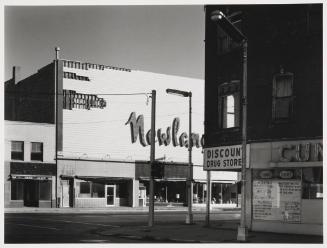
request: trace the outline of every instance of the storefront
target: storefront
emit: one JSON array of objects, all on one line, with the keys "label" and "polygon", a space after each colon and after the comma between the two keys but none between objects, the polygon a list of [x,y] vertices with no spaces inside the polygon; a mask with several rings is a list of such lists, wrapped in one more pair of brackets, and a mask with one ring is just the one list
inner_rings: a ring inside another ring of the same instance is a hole
[{"label": "storefront", "polygon": [[[178,163],[160,162],[161,170],[161,176],[155,179],[154,196],[155,204],[160,205],[187,205],[187,196],[186,192],[187,188],[187,180],[189,167],[188,164],[182,163]],[[236,207],[237,203],[238,187],[236,173],[232,172],[211,172],[211,181],[210,185],[211,189],[211,205],[218,207]],[[206,172],[203,171],[203,167],[199,165],[193,165],[193,203],[197,206],[205,206],[207,199],[207,189],[208,189],[206,177],[207,177]],[[135,177],[144,185],[148,203],[149,194],[149,188],[150,164],[144,161],[138,161],[136,164],[136,173]]]},{"label": "storefront", "polygon": [[54,181],[55,177],[55,164],[46,164],[28,163],[10,162],[10,170],[11,172],[9,176],[8,181],[10,181],[10,198],[9,207],[55,207],[55,202],[50,200],[54,198],[53,190],[55,187]]},{"label": "storefront", "polygon": [[322,235],[323,225],[323,189],[322,144],[321,140],[304,140],[302,141],[292,141],[251,144],[251,169],[252,186],[250,190],[252,190],[251,211],[246,214],[253,217],[251,225],[253,231],[269,231],[274,232],[308,234]]},{"label": "storefront", "polygon": [[58,191],[59,207],[65,207],[88,208],[101,208],[123,206],[135,207],[138,203],[138,195],[139,182],[134,179],[134,163],[121,161],[111,161],[84,159],[78,159],[63,159],[59,160],[59,180]]}]

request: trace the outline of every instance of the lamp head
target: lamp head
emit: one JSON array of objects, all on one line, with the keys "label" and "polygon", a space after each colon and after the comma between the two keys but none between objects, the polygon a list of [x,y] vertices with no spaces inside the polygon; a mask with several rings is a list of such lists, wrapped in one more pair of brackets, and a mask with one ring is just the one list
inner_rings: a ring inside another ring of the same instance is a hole
[{"label": "lamp head", "polygon": [[218,10],[211,12],[210,18],[213,22],[217,23],[218,26],[229,36],[235,41],[239,43],[246,41],[247,39],[239,29],[226,17],[222,11]]},{"label": "lamp head", "polygon": [[192,93],[190,92],[182,91],[174,89],[166,89],[166,93],[168,94],[172,94],[180,96],[187,97],[192,96]]}]

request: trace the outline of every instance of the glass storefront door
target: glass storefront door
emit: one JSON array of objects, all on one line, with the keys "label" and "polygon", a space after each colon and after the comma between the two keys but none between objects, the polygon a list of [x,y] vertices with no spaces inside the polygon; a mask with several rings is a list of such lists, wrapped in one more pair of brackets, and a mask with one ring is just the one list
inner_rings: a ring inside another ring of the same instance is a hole
[{"label": "glass storefront door", "polygon": [[115,187],[116,189],[115,185],[106,185],[106,206],[114,206],[115,204],[116,192]]}]

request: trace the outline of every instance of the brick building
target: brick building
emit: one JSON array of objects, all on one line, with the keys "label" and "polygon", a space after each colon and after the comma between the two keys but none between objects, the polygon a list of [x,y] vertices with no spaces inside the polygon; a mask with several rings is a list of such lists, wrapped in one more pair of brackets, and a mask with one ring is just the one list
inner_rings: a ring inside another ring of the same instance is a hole
[{"label": "brick building", "polygon": [[[234,41],[212,18],[213,12],[219,10],[248,38],[247,71],[247,139],[246,200],[246,214],[247,226],[253,230],[293,233],[322,234],[323,194],[323,176],[322,147],[323,126],[322,117],[322,4],[298,4],[296,5],[219,5],[206,7],[205,62],[205,155],[209,157],[211,150],[229,150],[234,147],[239,147],[242,141],[242,77],[243,73],[242,54],[242,45]],[[215,170],[223,171],[227,169],[218,166]]]}]

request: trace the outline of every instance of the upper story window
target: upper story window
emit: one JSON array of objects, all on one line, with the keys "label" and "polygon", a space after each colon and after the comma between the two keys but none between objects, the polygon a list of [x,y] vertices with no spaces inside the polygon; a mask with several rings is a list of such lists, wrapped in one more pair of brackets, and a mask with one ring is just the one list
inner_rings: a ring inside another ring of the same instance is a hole
[{"label": "upper story window", "polygon": [[24,160],[24,142],[22,141],[12,141],[11,144],[11,159],[14,160]]},{"label": "upper story window", "polygon": [[[236,42],[234,42],[218,25],[217,28],[217,53],[218,55],[226,53],[234,49],[235,48],[240,46],[240,44]],[[238,11],[228,15],[228,19],[240,30],[241,30],[242,18],[242,12]]]},{"label": "upper story window", "polygon": [[284,73],[282,69],[280,73],[275,75],[273,79],[272,110],[272,115],[273,121],[287,121],[292,117],[293,109],[293,74],[291,73]]},{"label": "upper story window", "polygon": [[31,145],[31,160],[38,161],[43,161],[43,143],[39,142],[32,142]]},{"label": "upper story window", "polygon": [[239,127],[240,120],[240,85],[239,80],[232,80],[234,81],[224,83],[219,86],[218,91],[219,100],[218,101],[219,107],[218,105],[219,117],[219,128],[230,128]]}]

